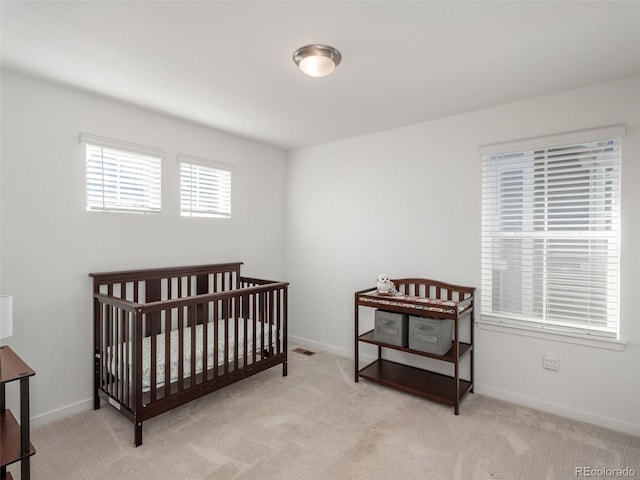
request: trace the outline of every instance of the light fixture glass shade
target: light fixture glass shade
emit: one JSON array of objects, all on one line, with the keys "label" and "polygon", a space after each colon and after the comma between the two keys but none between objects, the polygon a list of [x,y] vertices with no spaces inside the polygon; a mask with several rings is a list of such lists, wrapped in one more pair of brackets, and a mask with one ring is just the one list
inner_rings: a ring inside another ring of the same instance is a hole
[{"label": "light fixture glass shade", "polygon": [[8,295],[0,295],[0,339],[6,338],[12,336],[13,332],[13,319],[12,296]]},{"label": "light fixture glass shade", "polygon": [[332,47],[319,44],[313,44],[302,47],[294,52],[293,57],[294,61],[305,74],[314,77],[322,77],[327,75],[334,71],[341,61],[341,55],[339,51]]},{"label": "light fixture glass shade", "polygon": [[321,56],[310,56],[305,58],[300,62],[299,67],[305,74],[315,77],[322,77],[329,74],[335,70],[335,63],[330,58]]}]

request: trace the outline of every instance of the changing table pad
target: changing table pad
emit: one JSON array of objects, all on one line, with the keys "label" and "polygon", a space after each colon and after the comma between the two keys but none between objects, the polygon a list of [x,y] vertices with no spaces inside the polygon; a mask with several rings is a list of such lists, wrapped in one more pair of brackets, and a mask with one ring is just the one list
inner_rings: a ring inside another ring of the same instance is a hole
[{"label": "changing table pad", "polygon": [[376,289],[375,291],[366,292],[359,295],[360,300],[374,304],[373,306],[378,305],[382,308],[387,305],[448,314],[462,313],[470,307],[472,302],[472,297],[459,301],[447,300],[408,295],[398,294],[379,293]]}]

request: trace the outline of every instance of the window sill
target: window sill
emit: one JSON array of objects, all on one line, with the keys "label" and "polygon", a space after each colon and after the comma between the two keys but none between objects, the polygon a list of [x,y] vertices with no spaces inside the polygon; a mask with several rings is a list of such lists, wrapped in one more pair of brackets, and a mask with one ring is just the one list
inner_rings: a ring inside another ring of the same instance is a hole
[{"label": "window sill", "polygon": [[625,341],[600,337],[578,334],[570,332],[552,331],[539,328],[516,325],[512,325],[497,321],[483,318],[475,321],[479,328],[485,330],[524,336],[548,340],[587,346],[617,351],[622,351],[626,345]]}]

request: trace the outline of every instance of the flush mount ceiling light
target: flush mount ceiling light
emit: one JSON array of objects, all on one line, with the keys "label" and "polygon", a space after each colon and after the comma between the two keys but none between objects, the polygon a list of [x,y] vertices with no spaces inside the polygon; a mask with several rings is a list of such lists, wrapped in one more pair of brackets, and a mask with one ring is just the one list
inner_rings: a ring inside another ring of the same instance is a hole
[{"label": "flush mount ceiling light", "polygon": [[336,49],[332,47],[320,44],[312,44],[300,48],[294,52],[293,57],[294,61],[305,74],[314,77],[322,77],[331,73],[339,64],[342,58],[340,52]]}]

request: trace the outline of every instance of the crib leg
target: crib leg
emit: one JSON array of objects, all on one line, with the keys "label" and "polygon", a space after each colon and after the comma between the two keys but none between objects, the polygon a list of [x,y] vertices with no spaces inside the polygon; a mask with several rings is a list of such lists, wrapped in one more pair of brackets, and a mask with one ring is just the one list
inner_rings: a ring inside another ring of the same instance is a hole
[{"label": "crib leg", "polygon": [[[96,410],[100,409],[99,384],[100,386],[99,379],[99,366],[96,359],[96,362],[94,373],[94,381],[93,385],[94,397],[94,410]],[[97,359],[98,357],[95,358]]]},{"label": "crib leg", "polygon": [[287,361],[284,361],[283,364],[283,377],[286,377],[287,375]]},{"label": "crib leg", "polygon": [[136,447],[140,446],[142,443],[142,422],[135,422],[134,427],[134,442]]}]

